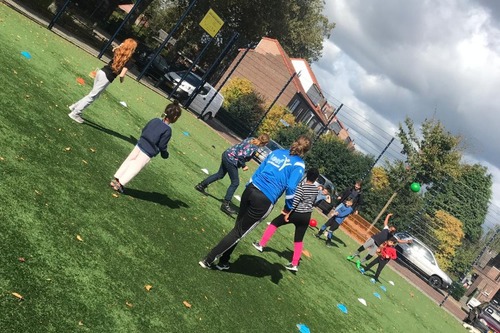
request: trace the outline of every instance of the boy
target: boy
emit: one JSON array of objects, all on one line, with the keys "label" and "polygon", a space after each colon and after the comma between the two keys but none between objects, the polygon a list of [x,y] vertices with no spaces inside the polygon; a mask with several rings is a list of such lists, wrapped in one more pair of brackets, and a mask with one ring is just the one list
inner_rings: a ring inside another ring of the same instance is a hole
[{"label": "boy", "polygon": [[397,253],[394,247],[397,242],[397,238],[393,237],[388,240],[388,241],[381,245],[377,251],[378,257],[368,264],[365,269],[361,268],[360,271],[363,274],[377,263],[378,265],[376,272],[373,278],[370,280],[372,283],[379,282],[378,278],[382,270],[385,266],[391,259],[393,260],[397,259]]},{"label": "boy", "polygon": [[340,225],[344,222],[345,218],[353,212],[352,203],[353,205],[353,201],[350,197],[343,203],[339,204],[333,213],[331,218],[321,227],[319,231],[315,236],[319,239],[324,232],[329,226],[328,237],[327,235],[326,246],[330,247],[333,246],[332,240],[333,232],[338,229]]}]

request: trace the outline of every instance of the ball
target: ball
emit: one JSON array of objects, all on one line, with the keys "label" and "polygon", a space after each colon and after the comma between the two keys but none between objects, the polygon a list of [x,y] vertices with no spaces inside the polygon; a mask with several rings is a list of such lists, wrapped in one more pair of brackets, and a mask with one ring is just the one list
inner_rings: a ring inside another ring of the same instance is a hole
[{"label": "ball", "polygon": [[310,226],[312,227],[316,227],[317,225],[317,221],[315,219],[311,219],[309,223]]},{"label": "ball", "polygon": [[415,192],[419,192],[421,188],[421,187],[420,183],[415,182],[410,185],[410,187],[411,191]]}]

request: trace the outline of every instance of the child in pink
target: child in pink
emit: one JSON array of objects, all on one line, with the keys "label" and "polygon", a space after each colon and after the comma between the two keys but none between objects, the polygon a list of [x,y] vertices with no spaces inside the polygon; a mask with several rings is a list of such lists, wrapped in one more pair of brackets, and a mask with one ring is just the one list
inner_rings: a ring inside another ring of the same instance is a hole
[{"label": "child in pink", "polygon": [[312,212],[314,203],[318,192],[317,185],[314,184],[319,175],[318,169],[311,169],[307,171],[306,180],[297,187],[293,200],[292,209],[288,212],[284,211],[272,221],[263,234],[261,240],[253,243],[254,248],[261,252],[278,228],[288,223],[295,225],[294,246],[294,250],[292,260],[285,268],[293,272],[297,272],[300,259],[303,247],[303,239],[308,227]]}]

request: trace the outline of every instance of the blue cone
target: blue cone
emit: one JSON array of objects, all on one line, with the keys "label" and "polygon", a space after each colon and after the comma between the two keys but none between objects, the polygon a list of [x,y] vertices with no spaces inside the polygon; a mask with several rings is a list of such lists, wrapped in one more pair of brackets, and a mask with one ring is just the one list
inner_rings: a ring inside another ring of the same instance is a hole
[{"label": "blue cone", "polygon": [[30,53],[26,51],[22,51],[21,54],[23,56],[27,59],[31,59],[31,55]]},{"label": "blue cone", "polygon": [[379,293],[375,292],[374,291],[374,296],[378,298],[379,299],[381,299],[381,297]]},{"label": "blue cone", "polygon": [[382,285],[382,286],[379,287],[385,292],[387,291],[386,287]]},{"label": "blue cone", "polygon": [[189,136],[190,135],[189,132],[185,131],[182,133],[186,136]]},{"label": "blue cone", "polygon": [[310,329],[304,324],[298,324],[296,325],[300,332],[303,333],[310,333]]},{"label": "blue cone", "polygon": [[348,312],[347,308],[346,306],[342,304],[338,304],[337,306],[339,309],[340,310],[344,313],[347,314]]}]

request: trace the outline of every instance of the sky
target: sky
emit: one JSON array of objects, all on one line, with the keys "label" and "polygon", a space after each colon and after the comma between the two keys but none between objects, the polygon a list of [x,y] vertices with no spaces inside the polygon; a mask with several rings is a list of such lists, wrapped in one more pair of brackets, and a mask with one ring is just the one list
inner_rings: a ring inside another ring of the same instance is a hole
[{"label": "sky", "polygon": [[[465,149],[464,162],[471,164],[479,163],[487,167],[493,178],[493,196],[488,219],[489,224],[500,223],[500,6],[500,1],[492,0],[370,0],[326,0],[324,13],[336,26],[329,39],[324,41],[322,58],[312,64],[312,68],[327,99],[335,99],[369,119],[368,126],[375,126],[389,133],[396,133],[399,124],[408,116],[414,121],[416,129],[426,119],[438,119],[451,134],[463,136]],[[358,142],[357,147],[363,149],[363,142]]]}]

